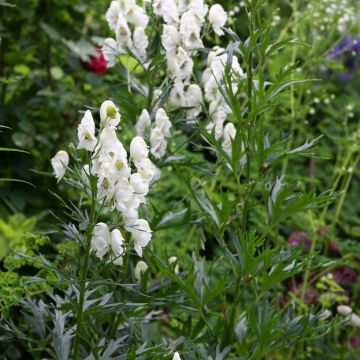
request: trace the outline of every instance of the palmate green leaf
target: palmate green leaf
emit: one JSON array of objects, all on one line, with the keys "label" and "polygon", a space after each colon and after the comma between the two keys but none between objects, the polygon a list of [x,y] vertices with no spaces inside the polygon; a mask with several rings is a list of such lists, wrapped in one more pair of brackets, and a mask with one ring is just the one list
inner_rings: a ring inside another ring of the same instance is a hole
[{"label": "palmate green leaf", "polygon": [[260,47],[263,53],[263,56],[269,56],[274,53],[288,46],[288,45],[297,46],[311,47],[310,45],[300,42],[299,42],[295,39],[287,39],[277,42],[274,41],[267,45],[266,48]]},{"label": "palmate green leaf", "polygon": [[337,198],[338,194],[326,192],[317,196],[313,187],[309,192],[304,193],[302,192],[294,192],[294,187],[283,183],[283,177],[279,177],[276,181],[271,191],[268,201],[268,218],[270,226],[273,226],[288,218],[299,212],[323,206],[329,204]]},{"label": "palmate green leaf", "polygon": [[292,85],[306,83],[316,81],[320,81],[320,79],[301,79],[297,80],[293,80],[287,81],[283,83],[276,83],[269,87],[266,92],[265,102],[269,101],[284,90],[292,86]]},{"label": "palmate green leaf", "polygon": [[260,166],[260,172],[267,171],[269,167],[273,167],[277,164],[287,159],[291,158],[295,156],[313,156],[315,155],[314,151],[319,141],[323,136],[321,135],[316,138],[310,141],[306,141],[303,145],[290,150],[287,149],[286,144],[286,139],[277,142],[267,147],[262,153],[258,155],[258,163]]}]

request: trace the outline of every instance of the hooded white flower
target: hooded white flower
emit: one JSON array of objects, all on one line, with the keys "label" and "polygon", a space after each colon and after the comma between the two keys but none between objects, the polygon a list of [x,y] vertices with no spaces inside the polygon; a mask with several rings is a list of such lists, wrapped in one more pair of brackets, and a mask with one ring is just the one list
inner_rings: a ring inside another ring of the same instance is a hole
[{"label": "hooded white flower", "polygon": [[109,245],[110,237],[108,226],[104,223],[101,222],[97,224],[94,227],[92,235],[91,244],[92,249],[96,252],[96,256],[100,258],[101,258],[107,253]]},{"label": "hooded white flower", "polygon": [[222,147],[225,152],[231,157],[232,153],[232,140],[235,138],[236,134],[236,130],[233,124],[234,123],[228,123],[226,124],[223,130],[223,137],[224,139],[222,143]]},{"label": "hooded white flower", "polygon": [[172,360],[181,360],[180,356],[178,352],[175,352]]},{"label": "hooded white flower", "polygon": [[149,189],[149,182],[140,175],[142,174],[137,173],[133,173],[130,177],[130,184],[136,194],[145,196],[148,193]]},{"label": "hooded white flower", "polygon": [[109,127],[105,127],[100,134],[99,141],[97,147],[95,151],[98,153],[98,157],[96,159],[101,162],[106,161],[110,162],[114,157],[115,155],[121,158],[127,158],[127,153],[124,147],[121,142],[117,139],[115,128]]},{"label": "hooded white flower", "polygon": [[186,101],[185,103],[187,107],[191,107],[191,109],[189,109],[187,113],[189,117],[195,117],[199,115],[202,109],[202,106],[201,106],[203,98],[202,97],[202,92],[200,87],[196,84],[191,84],[188,88],[186,94]]},{"label": "hooded white flower", "polygon": [[55,175],[59,182],[63,177],[65,173],[67,167],[69,163],[69,157],[67,152],[62,150],[58,152],[57,152],[55,156],[51,159],[51,162]]},{"label": "hooded white flower", "polygon": [[360,327],[360,317],[356,314],[354,313],[352,308],[346,305],[339,305],[337,308],[338,313],[339,313],[344,316],[346,316],[348,317],[348,321],[353,325],[357,327]]},{"label": "hooded white flower", "polygon": [[102,104],[100,108],[100,115],[101,123],[112,127],[116,127],[119,123],[121,119],[121,116],[118,109],[115,105],[113,101],[109,100],[105,100]]},{"label": "hooded white flower", "polygon": [[215,4],[210,8],[209,13],[209,20],[212,26],[215,33],[220,36],[224,34],[223,30],[220,28],[225,25],[227,18],[227,14],[224,10],[221,5],[217,4]]},{"label": "hooded white flower", "polygon": [[159,159],[163,157],[165,155],[167,147],[167,142],[163,133],[161,129],[160,129],[156,127],[151,130],[150,139],[150,150],[152,154],[154,157]]},{"label": "hooded white flower", "polygon": [[118,17],[115,33],[116,39],[118,46],[122,49],[120,50],[125,51],[126,47],[130,45],[128,44],[131,43],[131,32],[126,20],[122,14],[120,13]]},{"label": "hooded white flower", "polygon": [[97,141],[96,137],[95,136],[95,126],[91,111],[87,110],[84,115],[78,127],[78,137],[79,143],[77,147],[79,149],[85,149],[89,151],[93,151],[96,145]]},{"label": "hooded white flower", "polygon": [[186,49],[190,49],[203,48],[203,44],[200,35],[201,29],[201,25],[198,24],[197,21],[196,13],[192,11],[187,11],[182,15],[180,25],[180,33],[182,41],[183,47]]},{"label": "hooded white flower", "polygon": [[134,248],[139,257],[142,257],[142,248],[146,247],[150,241],[152,236],[152,234],[151,230],[147,221],[143,219],[138,219],[133,225],[133,226],[128,228],[128,231],[132,234],[132,238],[134,243]]},{"label": "hooded white flower", "polygon": [[179,40],[179,36],[178,31],[176,27],[172,25],[164,25],[163,32],[162,36],[161,37],[162,44],[164,48],[167,52],[170,52],[175,53]]},{"label": "hooded white flower", "polygon": [[123,213],[125,213],[128,209],[134,205],[133,203],[134,195],[133,197],[134,191],[127,178],[124,178],[120,180],[116,183],[114,195],[115,201],[115,206],[117,210]]},{"label": "hooded white flower", "polygon": [[107,11],[105,16],[109,26],[111,30],[115,30],[117,22],[118,17],[121,10],[119,1],[117,0],[113,0],[115,1],[112,1]]},{"label": "hooded white flower", "polygon": [[135,164],[138,170],[138,172],[146,181],[150,182],[150,184],[156,181],[160,178],[160,170],[152,163],[150,159],[146,158],[143,159]]},{"label": "hooded white flower", "polygon": [[139,261],[138,261],[136,265],[134,270],[135,276],[137,280],[138,281],[142,280],[141,279],[142,274],[148,269],[148,265],[143,261],[141,260]]},{"label": "hooded white flower", "polygon": [[143,109],[140,115],[136,124],[136,127],[137,135],[141,137],[145,137],[147,134],[151,126],[151,121],[150,116],[147,110],[145,109]]},{"label": "hooded white flower", "polygon": [[176,55],[171,54],[167,54],[167,65],[170,72],[174,77],[179,79],[188,81],[192,75],[193,67],[193,61],[187,52],[181,47],[179,47]]},{"label": "hooded white flower", "polygon": [[149,18],[145,11],[142,7],[138,6],[135,1],[126,1],[125,4],[125,8],[124,15],[127,21],[135,26],[135,28],[139,27],[144,28],[146,27],[149,21]]},{"label": "hooded white flower", "polygon": [[165,23],[176,26],[179,21],[179,14],[177,6],[175,1],[173,0],[154,0],[153,3],[153,10],[155,14],[163,17]]},{"label": "hooded white flower", "polygon": [[119,53],[119,51],[118,46],[115,40],[111,38],[108,38],[104,40],[104,41],[102,49],[103,54],[107,62],[107,67],[111,67],[115,66],[117,57]]},{"label": "hooded white flower", "polygon": [[168,116],[163,108],[159,108],[156,113],[155,118],[155,125],[162,133],[165,137],[169,137],[170,135],[170,128],[172,127],[172,123],[170,121]]},{"label": "hooded white flower", "polygon": [[145,33],[144,28],[140,27],[138,27],[134,30],[133,37],[133,45],[140,58],[143,60],[146,58],[147,52],[147,48],[149,44],[148,38],[146,34]]},{"label": "hooded white flower", "polygon": [[111,167],[109,163],[105,163],[101,168],[100,174],[98,179],[97,186],[98,191],[97,192],[97,196],[98,200],[103,201],[105,200],[108,201],[112,199],[114,195],[115,187],[115,180],[111,175]]},{"label": "hooded white flower", "polygon": [[111,237],[110,241],[111,245],[111,248],[113,252],[113,263],[116,265],[123,265],[123,260],[122,256],[124,252],[124,241],[123,237],[121,233],[118,229],[114,229],[111,233]]},{"label": "hooded white flower", "polygon": [[184,84],[182,80],[178,79],[176,79],[170,93],[169,98],[171,103],[176,106],[183,107],[185,103],[185,97]]},{"label": "hooded white flower", "polygon": [[130,156],[131,160],[135,163],[142,160],[148,156],[148,151],[149,153],[148,147],[143,138],[139,136],[137,136],[131,141],[130,148]]}]

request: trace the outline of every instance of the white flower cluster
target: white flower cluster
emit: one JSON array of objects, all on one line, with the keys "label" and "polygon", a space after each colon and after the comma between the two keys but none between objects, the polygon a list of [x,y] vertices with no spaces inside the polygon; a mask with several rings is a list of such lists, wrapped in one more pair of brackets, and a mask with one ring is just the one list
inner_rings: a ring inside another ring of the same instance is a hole
[{"label": "white flower cluster", "polygon": [[216,34],[220,36],[224,34],[221,28],[226,24],[227,14],[219,4],[215,4],[209,8],[202,0],[153,0],[148,6],[148,1],[144,1],[142,7],[136,4],[135,0],[113,0],[106,13],[106,19],[111,30],[115,31],[115,39],[106,38],[102,50],[110,68],[114,66],[118,55],[129,49],[146,67],[147,55],[147,50],[149,42],[146,32],[146,28],[149,22],[149,17],[146,13],[147,8],[163,19],[163,29],[161,37],[161,42],[164,49],[169,73],[174,82],[170,95],[170,102],[177,106],[188,108],[187,115],[191,119],[200,114],[202,107],[202,90],[197,84],[191,84],[190,80],[193,72],[193,63],[192,56],[196,53],[196,49],[203,48],[201,33],[207,18]]},{"label": "white flower cluster", "polygon": [[[160,171],[151,161],[148,157],[149,150],[147,145],[142,137],[136,136],[130,143],[130,157],[128,162],[128,155],[123,145],[117,137],[116,128],[120,121],[120,114],[113,101],[107,100],[100,107],[100,129],[97,137],[94,121],[90,109],[86,111],[78,127],[78,149],[84,149],[92,153],[91,163],[84,166],[82,175],[84,182],[89,185],[89,175],[97,177],[97,200],[102,204],[118,210],[122,215],[124,222],[125,228],[132,236],[135,250],[140,257],[142,256],[142,248],[147,246],[151,238],[151,230],[146,220],[139,218],[138,211],[140,204],[145,203],[150,184],[159,179]],[[117,265],[122,263],[121,255],[123,251],[123,238],[118,228],[110,232],[106,224],[100,223],[95,226],[92,241],[92,247],[98,257],[102,257],[112,248],[112,259]],[[64,175],[69,162],[68,154],[64,151],[59,151],[51,161],[53,166],[56,177],[60,180]]]},{"label": "white flower cluster", "polygon": [[167,140],[170,136],[170,130],[172,126],[168,116],[163,108],[159,108],[156,112],[155,116],[155,120],[152,125],[150,116],[147,110],[143,109],[139,117],[136,125],[137,135],[144,138],[148,138],[150,141],[150,151],[153,156],[158,159],[162,158],[165,154],[167,149]]},{"label": "white flower cluster", "polygon": [[[224,124],[226,117],[231,110],[227,104],[225,99],[222,94],[221,87],[223,83],[225,72],[225,68],[228,60],[228,56],[224,49],[219,47],[214,47],[212,51],[209,53],[207,61],[207,67],[203,74],[202,78],[206,101],[210,104],[208,109],[210,118],[211,119],[206,127],[209,132],[214,131],[214,136],[218,141],[222,136],[223,140],[222,145],[225,152],[231,157],[231,139],[235,139],[236,131],[234,125],[231,123]],[[231,85],[234,93],[236,93],[239,79],[244,79],[245,75],[239,64],[237,57],[233,56],[231,73],[232,81]]]},{"label": "white flower cluster", "polygon": [[202,94],[200,87],[196,84],[191,84],[190,81],[193,71],[193,65],[192,55],[196,54],[196,49],[204,47],[201,37],[201,32],[205,22],[206,15],[208,14],[208,19],[217,35],[223,35],[223,30],[220,28],[225,25],[227,14],[219,4],[214,4],[208,12],[208,7],[203,0],[192,0],[188,1],[180,0],[154,0],[153,5],[155,13],[163,18],[164,23],[163,32],[161,37],[162,45],[165,51],[168,69],[171,76],[174,81],[174,85],[170,93],[170,99],[171,103],[177,106],[189,108],[187,115],[190,118],[194,118],[201,112]]},{"label": "white flower cluster", "polygon": [[143,62],[146,60],[146,53],[149,42],[145,30],[149,21],[149,17],[146,13],[144,7],[137,5],[135,0],[114,0],[111,3],[106,13],[106,19],[111,30],[115,31],[115,39],[111,38],[106,38],[102,49],[107,62],[107,66],[111,67],[115,65],[117,56],[120,54],[125,54],[128,48],[135,54],[137,58]]}]

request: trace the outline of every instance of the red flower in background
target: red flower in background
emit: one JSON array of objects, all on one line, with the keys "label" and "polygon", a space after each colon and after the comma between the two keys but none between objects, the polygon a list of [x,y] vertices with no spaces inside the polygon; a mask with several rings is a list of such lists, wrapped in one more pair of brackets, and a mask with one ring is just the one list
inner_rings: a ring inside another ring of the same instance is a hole
[{"label": "red flower in background", "polygon": [[353,348],[360,348],[360,337],[356,336],[353,336],[349,338],[348,341],[349,346]]},{"label": "red flower in background", "polygon": [[107,69],[107,62],[105,58],[101,49],[97,49],[98,56],[89,55],[89,61],[86,61],[80,60],[81,66],[85,69],[89,71],[91,71],[97,74],[97,75],[101,75],[105,73]]}]

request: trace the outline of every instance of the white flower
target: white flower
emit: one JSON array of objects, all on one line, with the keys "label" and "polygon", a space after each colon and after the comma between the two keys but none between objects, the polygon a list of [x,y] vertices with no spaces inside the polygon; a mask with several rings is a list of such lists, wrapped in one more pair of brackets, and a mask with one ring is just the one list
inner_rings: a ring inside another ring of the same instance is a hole
[{"label": "white flower", "polygon": [[140,115],[136,124],[136,127],[137,135],[141,137],[145,137],[151,126],[151,121],[150,116],[147,110],[145,109],[143,109]]},{"label": "white flower", "polygon": [[134,30],[133,37],[133,44],[136,51],[139,55],[141,59],[145,59],[146,58],[147,50],[149,43],[147,35],[145,33],[144,28],[140,27],[138,27]]},{"label": "white flower", "polygon": [[171,54],[167,54],[167,62],[168,68],[172,75],[177,78],[181,80],[187,80],[191,77],[193,69],[193,61],[187,52],[181,47],[179,47],[176,55]]},{"label": "white flower", "polygon": [[107,200],[108,201],[112,199],[114,194],[115,188],[115,183],[113,178],[111,177],[110,166],[108,163],[101,167],[101,171],[105,174],[100,174],[97,184],[97,198],[102,201]]},{"label": "white flower", "polygon": [[102,104],[100,108],[100,117],[102,124],[104,124],[108,125],[112,127],[116,127],[119,123],[121,119],[121,116],[118,109],[115,105],[113,101],[109,100],[105,100]]},{"label": "white flower", "polygon": [[209,20],[213,28],[214,32],[218,35],[223,35],[224,33],[222,29],[221,29],[225,24],[227,19],[227,15],[222,6],[218,4],[215,4],[210,8],[209,13]]},{"label": "white flower", "polygon": [[152,154],[155,158],[161,158],[165,155],[167,147],[167,142],[161,129],[160,129],[156,127],[152,129],[150,136],[150,150]]},{"label": "white flower", "polygon": [[110,235],[108,227],[105,223],[100,222],[94,226],[91,242],[91,246],[94,251],[96,251],[96,256],[100,258],[101,258],[107,253],[110,239]]},{"label": "white flower", "polygon": [[176,25],[179,21],[179,15],[177,6],[175,1],[173,0],[154,0],[153,3],[153,10],[156,15],[162,16],[166,24]]},{"label": "white flower", "polygon": [[235,138],[236,134],[236,130],[233,124],[234,123],[228,123],[226,124],[223,130],[223,135],[224,139],[222,143],[222,147],[225,152],[230,156],[232,155],[232,140]]},{"label": "white flower", "polygon": [[144,28],[146,27],[149,21],[149,18],[144,9],[136,4],[135,1],[127,1],[125,4],[125,10],[124,15],[127,21],[127,22],[131,23],[135,25],[135,28],[139,27]]},{"label": "white flower", "polygon": [[100,162],[105,161],[111,161],[115,155],[121,158],[127,158],[127,153],[124,147],[121,142],[117,138],[115,129],[111,127],[106,127],[101,131],[98,145],[96,151],[100,150],[100,153],[98,155],[98,159]]},{"label": "white flower", "polygon": [[348,321],[353,325],[357,327],[360,327],[360,317],[356,314],[354,313],[352,308],[348,306],[344,305],[339,305],[337,308],[338,313],[339,313],[344,316],[348,316]]},{"label": "white flower", "polygon": [[181,360],[180,356],[178,352],[175,352],[172,360]]},{"label": "white flower", "polygon": [[115,205],[117,210],[123,213],[127,211],[133,204],[133,196],[134,190],[127,179],[125,178],[124,178],[120,180],[116,183],[114,195],[115,201]]},{"label": "white flower", "polygon": [[120,46],[123,52],[127,46],[129,45],[129,41],[131,41],[131,32],[126,20],[122,14],[119,14],[119,16],[117,22],[115,33],[116,38],[119,48]]},{"label": "white flower", "polygon": [[163,108],[159,108],[156,112],[155,119],[155,125],[162,133],[165,137],[169,137],[170,135],[170,128],[172,127],[172,123],[170,121],[168,116]]},{"label": "white flower", "polygon": [[107,67],[111,67],[115,66],[117,57],[119,53],[119,51],[118,46],[115,40],[111,38],[108,38],[104,40],[104,41],[102,49],[103,54],[107,62]]},{"label": "white flower", "polygon": [[51,159],[51,162],[55,175],[59,182],[63,177],[66,169],[69,163],[69,157],[67,152],[62,150],[58,152],[57,152],[55,156]]},{"label": "white flower", "polygon": [[178,30],[177,30],[175,26],[171,25],[164,25],[163,32],[162,36],[161,37],[162,44],[164,48],[167,52],[175,52],[178,44],[179,38]]},{"label": "white flower", "polygon": [[97,141],[96,137],[95,136],[95,126],[91,111],[87,110],[84,115],[78,127],[78,135],[79,143],[77,147],[79,149],[85,149],[89,151],[93,151],[96,145]]},{"label": "white flower", "polygon": [[148,156],[148,151],[149,153],[148,147],[144,140],[141,136],[135,136],[131,142],[130,147],[130,156],[131,160],[135,163],[142,160]]},{"label": "white flower", "polygon": [[149,182],[142,177],[141,174],[137,173],[135,173],[130,176],[130,184],[136,194],[141,195],[145,195],[148,193],[149,189]]},{"label": "white flower", "polygon": [[112,1],[107,11],[105,16],[109,26],[111,30],[115,30],[117,22],[118,17],[121,10],[119,1],[117,0],[113,0],[115,1]]},{"label": "white flower", "polygon": [[141,279],[142,274],[145,273],[148,268],[148,266],[144,261],[140,260],[141,261],[138,261],[136,265],[134,270],[135,276],[137,280],[138,281],[142,280]]},{"label": "white flower", "polygon": [[147,221],[143,219],[138,219],[133,225],[132,227],[128,227],[128,231],[132,234],[132,238],[134,243],[134,248],[139,257],[142,257],[142,248],[146,247],[150,241],[152,236],[151,230]]},{"label": "white flower", "polygon": [[176,106],[183,107],[185,103],[185,97],[184,84],[181,79],[176,79],[170,93],[169,98],[171,103]]},{"label": "white flower", "polygon": [[121,265],[123,264],[123,260],[122,256],[124,252],[123,244],[124,246],[124,241],[123,237],[121,233],[118,229],[114,229],[111,233],[111,248],[113,252],[113,263],[116,265]]},{"label": "white flower", "polygon": [[190,49],[203,48],[203,44],[200,36],[201,26],[197,22],[196,12],[191,11],[187,11],[182,15],[180,25],[180,33],[182,41],[183,47],[186,49]]},{"label": "white flower", "polygon": [[185,103],[187,107],[191,107],[191,109],[189,109],[187,113],[189,117],[195,117],[199,115],[202,109],[201,104],[203,100],[202,97],[202,92],[200,87],[196,84],[191,84],[188,88],[186,94],[186,98]]},{"label": "white flower", "polygon": [[150,182],[150,184],[156,181],[160,178],[160,170],[152,163],[150,159],[146,158],[135,164],[138,170],[138,172],[143,178],[149,182]]}]

